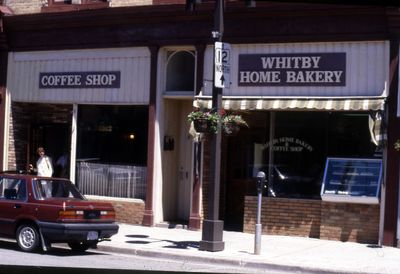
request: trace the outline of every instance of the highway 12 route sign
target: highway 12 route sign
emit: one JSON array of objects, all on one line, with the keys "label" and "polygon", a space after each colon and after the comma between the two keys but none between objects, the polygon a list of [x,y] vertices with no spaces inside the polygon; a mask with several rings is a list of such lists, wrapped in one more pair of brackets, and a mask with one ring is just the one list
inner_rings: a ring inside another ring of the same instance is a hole
[{"label": "highway 12 route sign", "polygon": [[215,42],[215,58],[214,63],[215,61],[214,83],[215,87],[220,88],[229,88],[230,86],[230,54],[231,48],[230,44],[226,43],[219,42]]}]

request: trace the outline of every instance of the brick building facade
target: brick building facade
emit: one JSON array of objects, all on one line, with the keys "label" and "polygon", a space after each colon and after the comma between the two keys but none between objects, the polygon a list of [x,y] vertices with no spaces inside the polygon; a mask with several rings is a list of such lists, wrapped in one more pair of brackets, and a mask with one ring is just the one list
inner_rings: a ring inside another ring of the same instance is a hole
[{"label": "brick building facade", "polygon": [[[297,167],[294,185],[266,189],[263,200],[262,220],[265,233],[383,244],[396,246],[398,238],[398,154],[394,149],[394,144],[400,134],[397,106],[400,17],[396,8],[381,6],[362,6],[283,3],[256,1],[256,8],[251,8],[243,1],[226,1],[224,42],[231,44],[232,68],[231,87],[224,90],[223,106],[226,111],[239,112],[249,123],[249,128],[242,129],[237,136],[222,136],[221,186],[219,215],[228,229],[253,232],[256,205],[255,172],[262,169],[270,174],[275,167],[280,173],[286,166]],[[42,10],[43,1],[29,1],[29,7],[22,1],[3,1],[17,16],[3,16],[2,46],[0,80],[2,130],[5,134],[1,140],[2,168],[22,169],[33,159],[29,152],[42,141],[48,148],[56,145],[43,137],[39,143],[32,136],[41,137],[42,126],[50,125],[50,132],[65,132],[63,141],[70,144],[71,164],[87,163],[94,175],[100,164],[113,172],[107,179],[137,185],[145,177],[145,198],[104,197],[115,205],[118,221],[136,224],[153,225],[165,222],[184,222],[191,229],[201,229],[202,220],[209,217],[210,206],[212,149],[208,138],[203,139],[200,150],[196,152],[186,115],[196,106],[203,104],[210,108],[213,50],[211,32],[213,28],[214,2],[204,1],[193,10],[187,10],[186,1],[112,1],[108,2],[108,8],[91,9],[61,13],[44,13],[58,9]],[[327,66],[338,66],[347,77],[339,86],[321,85],[262,86],[254,77],[253,85],[240,84],[238,76],[244,67],[239,60],[255,58],[321,58],[331,56]],[[376,204],[323,201],[320,192],[326,160],[330,157],[365,159],[372,158],[382,161],[384,173],[379,183],[380,189]],[[103,75],[111,72],[121,76],[121,85],[117,87],[41,88],[38,83],[43,72],[53,76],[63,73],[77,75],[82,72]],[[385,114],[387,142],[380,146],[372,145],[367,119],[371,113]],[[345,53],[344,69],[335,58]],[[72,180],[80,180],[78,169],[73,167]],[[146,171],[146,176],[137,176],[139,167]],[[109,151],[104,140],[112,140]],[[118,149],[121,155],[114,156],[111,152]],[[301,153],[283,154],[292,149]],[[140,136],[144,141],[134,147]],[[285,172],[274,176],[289,177]],[[127,125],[126,132],[117,131]],[[200,154],[200,170],[196,170]],[[89,198],[102,199],[100,195]]]}]

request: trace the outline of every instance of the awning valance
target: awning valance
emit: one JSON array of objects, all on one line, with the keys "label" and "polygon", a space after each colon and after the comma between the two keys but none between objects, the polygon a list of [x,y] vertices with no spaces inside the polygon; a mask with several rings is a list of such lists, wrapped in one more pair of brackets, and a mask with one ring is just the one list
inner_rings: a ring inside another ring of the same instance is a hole
[{"label": "awning valance", "polygon": [[[342,111],[384,110],[385,98],[305,98],[238,98],[229,98],[223,98],[222,107],[227,110],[317,110]],[[212,109],[212,102],[211,97],[206,97],[197,97],[194,102],[194,107]]]}]

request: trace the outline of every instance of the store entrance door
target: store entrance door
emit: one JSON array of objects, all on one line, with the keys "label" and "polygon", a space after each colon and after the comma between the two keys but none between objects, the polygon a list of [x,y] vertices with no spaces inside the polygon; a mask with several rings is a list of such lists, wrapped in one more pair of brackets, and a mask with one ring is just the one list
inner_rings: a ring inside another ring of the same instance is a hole
[{"label": "store entrance door", "polygon": [[165,108],[165,113],[164,117],[165,129],[162,160],[163,184],[162,200],[163,212],[163,221],[172,224],[187,224],[190,216],[192,192],[192,142],[192,138],[189,133],[189,124],[186,117],[192,109],[191,101],[187,100],[166,100],[164,104]]},{"label": "store entrance door", "polygon": [[255,156],[255,149],[254,144],[257,143],[265,144],[269,135],[270,129],[270,112],[261,112],[244,113],[240,113],[249,125],[249,128],[242,128],[237,135],[231,136],[224,136],[222,147],[222,174],[223,186],[221,189],[221,207],[222,211],[221,214],[224,222],[224,229],[234,231],[243,231],[243,227],[245,200],[245,196],[253,196],[257,195],[255,180],[258,162],[254,162]]},{"label": "store entrance door", "polygon": [[[53,176],[62,176],[62,169],[63,167],[57,164],[57,160],[63,155],[68,157],[70,150],[70,125],[65,123],[52,123],[50,124],[36,124],[31,126],[29,142],[29,147],[28,162],[36,166],[36,163],[38,156],[36,151],[38,147],[42,147],[45,149],[46,153],[52,160],[54,171]],[[69,161],[66,161],[67,166],[63,168],[68,170],[69,165]]]}]

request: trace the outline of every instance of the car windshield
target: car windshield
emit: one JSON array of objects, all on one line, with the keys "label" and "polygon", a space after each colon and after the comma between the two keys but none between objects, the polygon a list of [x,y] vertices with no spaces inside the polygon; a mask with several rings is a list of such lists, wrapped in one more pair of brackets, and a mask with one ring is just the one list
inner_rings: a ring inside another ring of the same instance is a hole
[{"label": "car windshield", "polygon": [[71,182],[66,180],[48,179],[35,179],[33,183],[35,194],[38,199],[59,198],[66,198],[85,199],[83,195],[79,191]]}]

